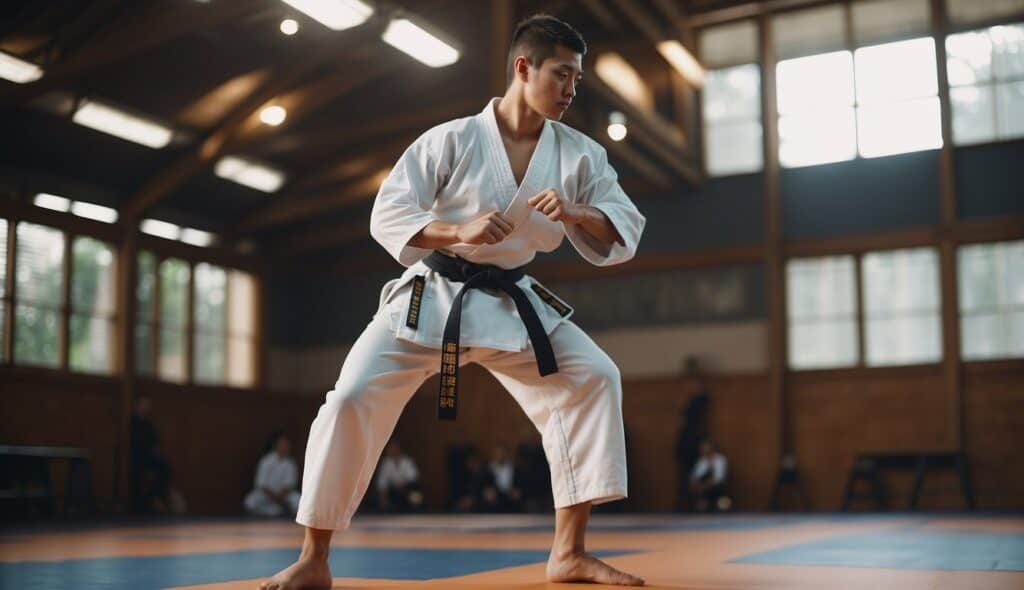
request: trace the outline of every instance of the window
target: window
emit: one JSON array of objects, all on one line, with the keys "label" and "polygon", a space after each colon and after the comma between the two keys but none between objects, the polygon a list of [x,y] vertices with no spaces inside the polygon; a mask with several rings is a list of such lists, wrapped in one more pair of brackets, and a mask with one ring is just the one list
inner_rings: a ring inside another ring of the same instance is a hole
[{"label": "window", "polygon": [[226,358],[227,365],[226,378],[228,384],[239,387],[252,387],[255,383],[255,327],[257,320],[257,304],[255,282],[249,273],[234,270],[229,272],[228,277],[227,353]]},{"label": "window", "polygon": [[194,293],[195,356],[194,377],[196,382],[208,384],[221,384],[225,382],[226,326],[225,308],[227,273],[222,269],[203,262],[195,266]]},{"label": "window", "polygon": [[187,369],[188,351],[186,347],[188,331],[186,322],[190,274],[191,269],[186,261],[172,258],[162,261],[158,269],[161,286],[160,293],[159,320],[159,350],[157,368],[158,375],[163,379],[183,383],[187,377]]},{"label": "window", "polygon": [[856,49],[854,54],[857,95],[858,149],[863,157],[875,157],[942,147],[940,107],[939,103],[934,40],[928,37]]},{"label": "window", "polygon": [[702,62],[707,70],[702,94],[703,104],[702,108],[704,131],[705,164],[708,175],[719,176],[755,172],[763,169],[763,154],[761,116],[761,80],[758,62],[757,29],[753,22],[745,22],[710,28],[701,33],[700,42]]},{"label": "window", "polygon": [[854,89],[852,57],[849,51],[834,52],[782,61],[777,64],[777,105],[778,109],[779,155],[781,165],[787,167],[813,165],[852,159],[856,154],[856,129],[854,109]]},{"label": "window", "polygon": [[864,307],[866,362],[868,366],[900,365],[937,362],[941,360],[942,354],[940,295],[937,251],[931,247],[864,254],[862,261],[862,294]]},{"label": "window", "polygon": [[854,366],[858,361],[857,307],[855,285],[855,262],[852,256],[808,259],[796,259],[788,261],[786,269],[787,281],[788,351],[789,366],[794,369],[815,369]]},{"label": "window", "polygon": [[760,171],[763,166],[763,156],[760,95],[760,69],[755,63],[717,70],[711,70],[706,73],[703,100],[703,116],[704,120],[706,165],[708,174],[715,176]]},{"label": "window", "polygon": [[970,23],[1017,15],[1024,11],[1024,0],[947,0],[947,11],[951,22],[958,23]]},{"label": "window", "polygon": [[6,338],[5,338],[7,327],[5,324],[6,320],[6,311],[10,303],[10,294],[6,292],[7,267],[8,229],[8,221],[0,217],[0,362],[7,362]]},{"label": "window", "polygon": [[961,338],[961,352],[963,360],[980,360],[1015,357],[1024,357],[1024,241],[964,246],[958,249],[958,271]]},{"label": "window", "polygon": [[114,251],[110,245],[89,237],[79,236],[74,239],[72,250],[72,272],[69,332],[69,366],[72,370],[102,374],[112,374],[114,370],[115,315],[116,275]]},{"label": "window", "polygon": [[991,27],[981,30],[951,35],[946,38],[947,66],[952,112],[953,140],[956,145],[964,145],[997,140],[1024,137],[1024,23]]},{"label": "window", "polygon": [[137,375],[154,376],[155,372],[156,330],[157,304],[156,289],[156,256],[150,252],[140,250],[137,260],[136,313],[135,334],[135,367]]},{"label": "window", "polygon": [[15,279],[15,337],[13,357],[16,363],[49,367],[57,367],[61,364],[60,351],[60,342],[62,310],[64,299],[64,260],[65,246],[63,232],[52,228],[20,221],[17,226]]}]

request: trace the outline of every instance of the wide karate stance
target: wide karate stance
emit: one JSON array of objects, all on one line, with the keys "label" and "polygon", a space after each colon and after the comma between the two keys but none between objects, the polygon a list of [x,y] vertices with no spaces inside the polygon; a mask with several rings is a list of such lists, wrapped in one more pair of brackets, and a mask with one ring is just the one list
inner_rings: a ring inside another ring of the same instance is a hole
[{"label": "wide karate stance", "polygon": [[586,47],[582,37],[566,23],[541,14],[523,21],[515,31],[509,56],[510,84],[503,98],[491,100],[478,115],[444,123],[424,133],[407,149],[379,190],[371,216],[371,235],[408,270],[384,286],[377,313],[347,355],[338,380],[312,425],[307,447],[298,522],[306,527],[300,560],[260,586],[265,590],[329,587],[332,583],[327,558],[332,531],[347,529],[404,406],[426,378],[441,369],[438,415],[451,419],[457,408],[458,366],[472,362],[480,363],[511,393],[541,434],[550,467],[557,525],[546,574],[550,581],[642,585],[644,580],[617,570],[584,552],[584,536],[591,505],[626,498],[627,484],[620,373],[611,359],[569,317],[573,310],[523,271],[537,253],[556,250],[564,235],[584,258],[599,267],[624,262],[633,257],[646,221],[622,190],[603,148],[583,134],[558,122],[575,95]]}]

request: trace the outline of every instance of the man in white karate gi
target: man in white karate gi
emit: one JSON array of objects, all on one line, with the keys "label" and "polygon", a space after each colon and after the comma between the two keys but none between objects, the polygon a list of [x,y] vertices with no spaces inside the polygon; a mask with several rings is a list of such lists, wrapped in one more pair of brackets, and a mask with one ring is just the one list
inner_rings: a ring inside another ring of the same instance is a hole
[{"label": "man in white karate gi", "polygon": [[254,482],[254,488],[244,499],[244,508],[251,514],[261,516],[281,516],[287,514],[292,517],[297,513],[300,497],[297,487],[298,481],[298,471],[296,463],[290,455],[290,441],[283,433],[275,435],[273,447],[259,462]]},{"label": "man in white karate gi", "polygon": [[371,235],[408,270],[383,288],[378,311],[346,357],[338,380],[311,425],[297,522],[307,527],[300,559],[262,585],[263,590],[286,590],[331,586],[327,557],[332,532],[347,528],[405,404],[424,381],[441,368],[438,416],[453,419],[457,408],[458,366],[473,362],[483,365],[509,391],[539,430],[550,468],[556,515],[554,542],[546,570],[548,581],[642,585],[644,580],[615,569],[584,552],[584,536],[591,505],[625,498],[627,486],[620,373],[610,358],[568,318],[573,310],[523,271],[537,253],[555,250],[565,236],[586,261],[602,266],[625,262],[633,257],[646,221],[620,187],[603,148],[583,134],[558,122],[572,101],[581,76],[585,42],[573,28],[551,16],[539,15],[521,22],[514,34],[508,61],[510,83],[504,97],[490,101],[478,115],[450,121],[427,131],[406,150],[378,191],[371,217]]}]

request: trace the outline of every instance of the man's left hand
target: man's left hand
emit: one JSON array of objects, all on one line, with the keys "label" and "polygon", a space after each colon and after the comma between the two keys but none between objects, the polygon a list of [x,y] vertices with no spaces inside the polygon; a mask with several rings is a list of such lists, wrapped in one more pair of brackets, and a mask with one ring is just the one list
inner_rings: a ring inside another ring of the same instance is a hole
[{"label": "man's left hand", "polygon": [[527,203],[548,217],[551,221],[560,221],[566,224],[574,225],[582,222],[585,216],[585,207],[577,205],[565,198],[553,189],[547,189],[530,198]]}]

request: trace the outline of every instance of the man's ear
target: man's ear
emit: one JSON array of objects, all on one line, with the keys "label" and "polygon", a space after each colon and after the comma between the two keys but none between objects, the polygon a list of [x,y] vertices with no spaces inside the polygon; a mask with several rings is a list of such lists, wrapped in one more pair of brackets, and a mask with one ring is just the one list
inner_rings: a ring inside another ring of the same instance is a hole
[{"label": "man's ear", "polygon": [[524,83],[528,81],[528,73],[531,66],[530,60],[525,56],[520,55],[515,58],[513,65],[513,69],[515,77]]}]

